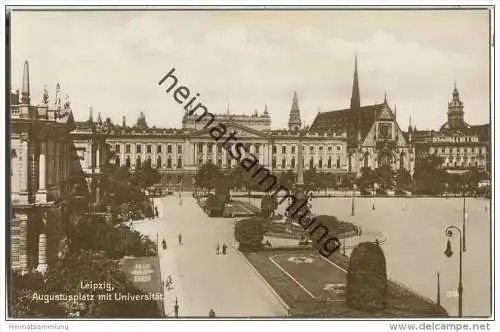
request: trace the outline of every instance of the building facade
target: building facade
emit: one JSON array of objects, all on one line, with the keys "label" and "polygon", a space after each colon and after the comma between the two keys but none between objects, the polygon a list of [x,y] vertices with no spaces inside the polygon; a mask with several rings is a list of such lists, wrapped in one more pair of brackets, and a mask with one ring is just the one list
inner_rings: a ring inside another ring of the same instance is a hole
[{"label": "building facade", "polygon": [[459,92],[455,84],[452,94],[452,99],[448,104],[447,121],[442,125],[438,131],[430,130],[417,130],[410,127],[407,132],[412,135],[415,143],[418,160],[423,159],[430,155],[434,155],[442,159],[441,167],[449,172],[453,172],[460,173],[475,168],[486,171],[490,171],[490,124],[476,125],[469,125],[464,119],[464,104],[460,99]]},{"label": "building facade", "polygon": [[[190,188],[193,184],[193,176],[203,164],[212,163],[226,171],[237,166],[239,162],[234,159],[221,143],[217,143],[205,128],[205,119],[199,119],[194,115],[189,115],[187,111],[182,120],[183,128],[149,128],[143,113],[134,126],[127,126],[124,118],[121,126],[111,124],[109,119],[104,124],[100,118],[95,122],[91,119],[86,122],[78,122],[72,134],[77,154],[88,177],[91,171],[98,173],[98,165],[107,162],[125,166],[133,171],[147,161],[162,174],[163,185]],[[311,133],[301,127],[300,113],[297,94],[294,94],[290,115],[290,128],[281,130],[272,130],[270,115],[266,107],[261,115],[256,111],[251,115],[242,115],[227,113],[215,115],[215,121],[224,124],[229,132],[234,132],[239,142],[243,143],[247,151],[252,153],[258,158],[259,163],[274,173],[278,173],[290,170],[296,171],[299,138],[303,143],[305,169],[315,169],[319,172],[327,172],[340,175],[347,173],[347,134],[339,131],[331,131],[327,133]],[[106,132],[99,137],[92,153],[90,153],[90,138],[95,137],[95,132]],[[234,142],[230,149],[236,148]],[[95,128],[94,135],[91,128]],[[106,154],[105,160],[101,158]],[[97,157],[91,156],[97,153]]]},{"label": "building facade", "polygon": [[64,207],[61,203],[62,199],[71,189],[73,150],[70,134],[74,123],[69,100],[62,104],[60,86],[57,84],[55,103],[49,106],[48,94],[45,89],[42,99],[42,104],[37,106],[31,104],[29,73],[29,66],[27,60],[24,65],[22,91],[18,90],[10,93],[10,165],[11,217],[10,229],[11,239],[11,268],[25,272],[34,268],[44,273],[50,264],[57,259],[60,242],[64,233]]},{"label": "building facade", "polygon": [[347,133],[347,171],[357,176],[361,174],[363,168],[369,168],[374,169],[383,166],[387,166],[394,170],[406,170],[413,176],[415,164],[415,147],[398,125],[396,117],[396,106],[392,110],[385,96],[383,103],[373,105],[361,106],[358,73],[357,58],[355,62],[353,85],[350,108],[318,113],[309,131],[313,133],[323,134],[335,131],[342,131]]}]

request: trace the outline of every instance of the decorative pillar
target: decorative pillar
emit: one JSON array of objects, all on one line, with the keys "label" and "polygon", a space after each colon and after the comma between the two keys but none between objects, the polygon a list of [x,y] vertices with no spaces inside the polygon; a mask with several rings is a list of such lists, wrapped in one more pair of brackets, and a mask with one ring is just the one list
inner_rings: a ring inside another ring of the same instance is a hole
[{"label": "decorative pillar", "polygon": [[28,143],[27,139],[23,139],[22,144],[22,171],[21,192],[27,194],[28,190],[28,176],[29,178],[28,169],[29,162],[28,159]]},{"label": "decorative pillar", "polygon": [[55,161],[54,178],[55,182],[54,185],[58,188],[59,188],[60,174],[60,166],[59,168],[60,162],[60,145],[58,140],[57,139],[54,141],[55,153]]},{"label": "decorative pillar", "polygon": [[96,169],[99,170],[100,166],[100,154],[101,146],[100,144],[96,144],[96,159],[95,161],[96,165]]},{"label": "decorative pillar", "polygon": [[[19,232],[19,239],[17,251],[18,253],[18,268],[23,272],[27,272],[28,268],[28,218],[26,214],[20,214],[19,217],[19,222],[18,226]],[[12,251],[15,252],[16,250],[15,245]]]},{"label": "decorative pillar", "polygon": [[203,143],[203,163],[206,164],[208,160],[208,147],[207,143]]},{"label": "decorative pillar", "polygon": [[43,227],[42,231],[39,235],[38,248],[39,246],[38,253],[38,265],[36,269],[40,273],[44,274],[47,272],[48,268],[47,259],[48,254],[47,233],[46,235],[47,229],[47,217],[45,212],[42,217]]},{"label": "decorative pillar", "polygon": [[40,142],[39,168],[39,186],[37,194],[37,201],[41,203],[45,203],[47,198],[46,193],[46,175],[47,171],[46,164],[46,156],[47,150],[45,141]]}]

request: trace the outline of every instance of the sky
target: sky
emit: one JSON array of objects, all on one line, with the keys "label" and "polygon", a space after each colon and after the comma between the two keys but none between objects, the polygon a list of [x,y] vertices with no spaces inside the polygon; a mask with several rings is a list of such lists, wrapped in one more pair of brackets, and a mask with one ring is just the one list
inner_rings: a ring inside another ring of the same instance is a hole
[{"label": "sky", "polygon": [[306,125],[310,125],[319,111],[349,108],[351,96],[355,55],[357,54],[361,100],[362,105],[381,103],[386,92],[389,104],[397,106],[397,118],[401,128],[407,128],[410,116],[417,129],[438,129],[446,120],[447,107],[455,81],[464,105],[465,119],[469,124],[488,123],[490,102],[489,89],[489,14],[487,10],[348,10],[213,11],[155,10],[146,11],[13,11],[11,23],[11,89],[21,89],[23,64],[26,59],[30,64],[31,103],[41,103],[42,90],[46,85],[52,102],[57,82],[69,97],[76,120],[88,120],[90,105],[95,116],[98,112],[120,124],[124,115],[128,125],[134,125],[140,112],[144,112],[149,126],[173,128],[181,126],[184,110],[158,82],[173,68],[180,85],[186,86],[213,113],[252,114],[256,109],[260,114],[266,105],[271,116],[273,128],[286,128],[294,90],[298,94],[301,116]]}]

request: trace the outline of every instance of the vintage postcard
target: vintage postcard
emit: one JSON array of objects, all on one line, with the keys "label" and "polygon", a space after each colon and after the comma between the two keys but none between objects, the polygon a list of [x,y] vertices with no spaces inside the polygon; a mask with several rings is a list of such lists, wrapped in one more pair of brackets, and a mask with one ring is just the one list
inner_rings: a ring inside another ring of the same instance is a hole
[{"label": "vintage postcard", "polygon": [[492,175],[494,170],[492,119],[492,7],[456,8],[372,7],[336,8],[129,7],[125,8],[15,7],[7,7],[7,71],[6,212],[7,319],[154,319],[158,320],[247,318],[254,319],[430,319],[437,320],[479,318],[462,329],[490,330],[494,296]]}]

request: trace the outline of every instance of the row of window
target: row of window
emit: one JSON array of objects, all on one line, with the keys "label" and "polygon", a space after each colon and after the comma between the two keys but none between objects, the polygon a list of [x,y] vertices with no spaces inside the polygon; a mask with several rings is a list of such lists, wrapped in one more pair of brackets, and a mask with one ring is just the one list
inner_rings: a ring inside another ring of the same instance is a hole
[{"label": "row of window", "polygon": [[[142,144],[136,144],[135,147],[135,153],[142,153]],[[126,144],[125,147],[125,153],[131,153],[132,148],[132,144]],[[146,146],[146,153],[152,153],[153,145],[149,144],[147,145]],[[120,154],[121,150],[121,145],[116,143],[115,148],[115,152]],[[157,145],[156,148],[156,152],[158,153],[162,153],[163,151],[162,145]],[[182,153],[183,149],[182,145],[177,145],[177,153]],[[167,145],[167,153],[172,153],[172,145]]]},{"label": "row of window", "polygon": [[[213,153],[215,143],[198,143],[198,152],[203,153],[205,144],[207,147],[208,153]],[[143,144],[135,144],[135,153],[142,153],[142,148]],[[125,144],[125,153],[132,153],[132,144]],[[156,147],[156,153],[163,153],[163,146],[159,144]],[[146,147],[146,153],[152,153],[153,145],[149,144]],[[121,150],[121,145],[116,143],[115,148],[115,152],[120,154]],[[288,150],[284,144],[281,148],[281,153],[286,154]],[[255,153],[260,153],[260,144],[255,144]],[[273,145],[272,148],[272,153],[276,154],[279,146]],[[172,153],[172,145],[167,145],[166,153]],[[177,145],[177,153],[182,153],[183,151],[182,145]],[[217,152],[221,153],[223,148],[221,144],[217,144]],[[292,154],[296,152],[296,147],[291,145],[290,149]],[[310,146],[309,149],[311,153],[315,153],[315,146]],[[317,147],[319,152],[321,152],[324,150],[324,146],[321,145]],[[247,143],[245,146],[246,150],[250,151],[251,144]],[[328,152],[333,152],[333,146],[328,146],[327,148]],[[338,151],[341,151],[341,146],[338,145],[334,148]],[[306,150],[305,145],[302,149]]]},{"label": "row of window", "polygon": [[[281,161],[280,166],[283,170],[289,166],[292,169],[296,167],[296,163],[295,158],[290,159],[292,160],[287,165],[287,161],[284,157]],[[318,164],[318,168],[333,168],[333,162],[330,157],[325,164],[322,159],[319,159]],[[337,158],[335,165],[336,169],[341,167],[341,162],[340,158]],[[278,163],[276,159],[277,158],[273,158],[272,163],[272,168],[277,168]],[[309,168],[313,168],[315,164],[314,162],[314,158],[309,159]],[[226,163],[226,166],[230,166],[234,164],[233,159],[229,158]],[[220,158],[216,160],[219,167],[223,167],[223,160]],[[198,165],[204,164],[203,158],[198,159]],[[212,164],[213,160],[208,158],[207,163]],[[303,165],[306,166],[305,160]]]},{"label": "row of window", "polygon": [[[156,161],[156,165],[152,165],[151,159],[147,159],[147,162],[153,167],[161,168],[162,166],[162,160],[161,156],[158,156]],[[177,160],[176,168],[181,168],[183,167],[182,156],[179,156]],[[172,158],[167,158],[166,161],[166,167],[169,168],[173,168],[173,163]],[[130,156],[127,156],[125,160],[125,166],[128,168],[132,167],[131,166],[131,160]],[[141,157],[137,156],[136,160],[135,165],[136,168],[141,167],[142,163]],[[120,156],[116,154],[115,159],[115,163],[116,165],[120,165]]]},{"label": "row of window", "polygon": [[436,150],[433,149],[435,148],[430,148],[430,153],[438,152],[443,153],[468,153],[478,153],[480,156],[484,151],[485,153],[485,149],[477,148],[478,147],[460,148],[446,148],[442,147],[444,148],[436,148]]}]

